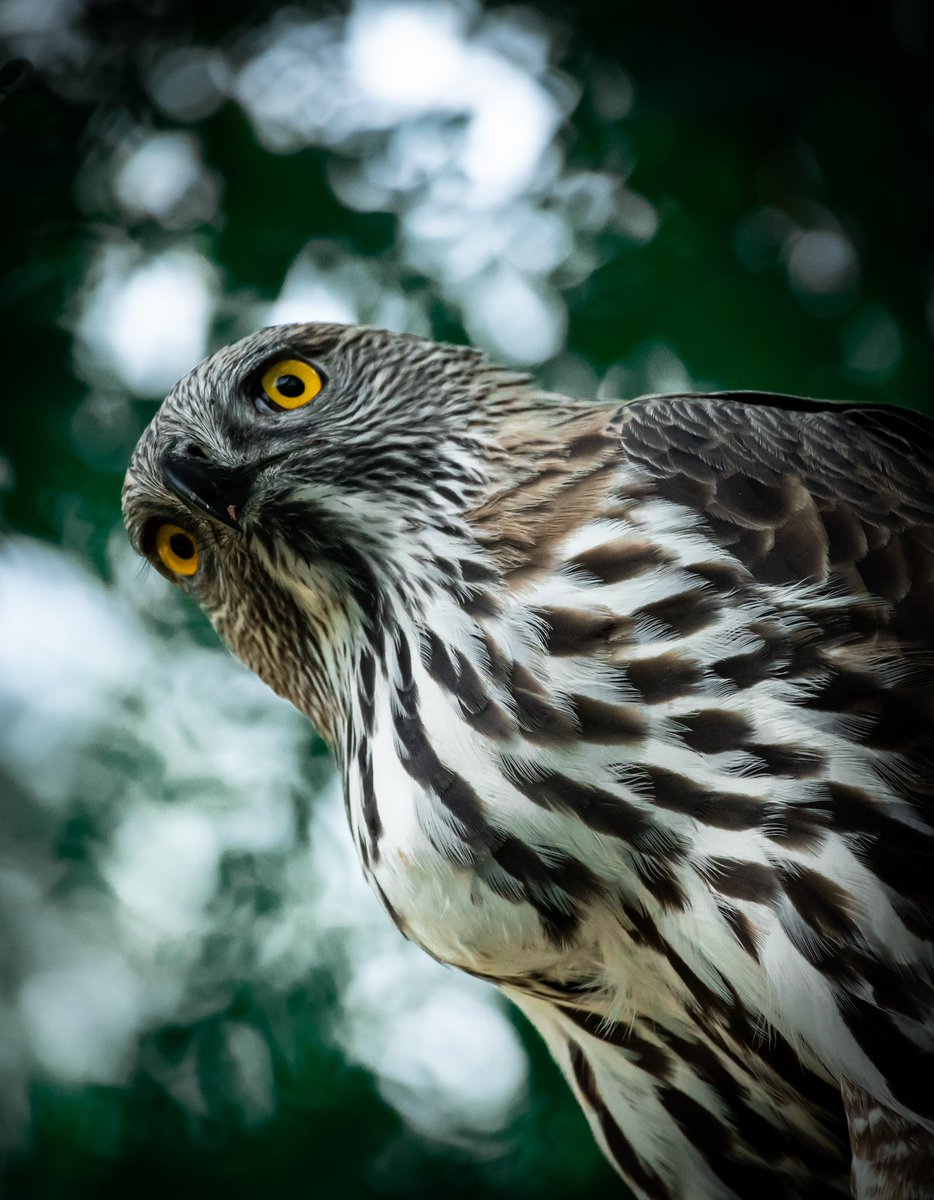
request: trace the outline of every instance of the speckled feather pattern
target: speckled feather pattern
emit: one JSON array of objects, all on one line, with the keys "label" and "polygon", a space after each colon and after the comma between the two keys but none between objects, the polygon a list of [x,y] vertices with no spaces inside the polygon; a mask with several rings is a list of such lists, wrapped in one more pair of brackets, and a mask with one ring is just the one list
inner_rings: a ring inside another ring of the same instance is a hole
[{"label": "speckled feather pattern", "polygon": [[[124,501],[129,536],[145,552],[152,521],[177,520],[196,535],[202,552],[198,574],[184,583],[236,654],[311,717],[331,743],[343,774],[350,826],[365,873],[399,929],[439,959],[499,984],[538,1027],[570,1082],[604,1151],[640,1198],[834,1197],[853,1190],[864,1199],[934,1196],[934,1038],[932,760],[934,713],[934,432],[928,421],[904,412],[750,394],[660,396],[612,406],[542,394],[526,377],[494,367],[476,352],[377,331],[333,326],[293,326],[264,331],[218,353],[178,384],[141,440],[127,476]],[[188,511],[161,481],[160,456],[193,448],[222,467],[253,467],[256,479],[238,531]],[[261,415],[250,401],[258,370],[291,353],[320,364],[328,383],[309,411]]]}]

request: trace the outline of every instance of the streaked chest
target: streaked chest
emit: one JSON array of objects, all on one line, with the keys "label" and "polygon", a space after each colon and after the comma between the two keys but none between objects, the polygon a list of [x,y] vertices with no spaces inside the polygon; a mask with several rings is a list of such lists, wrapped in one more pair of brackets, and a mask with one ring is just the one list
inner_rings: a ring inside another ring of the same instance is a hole
[{"label": "streaked chest", "polygon": [[566,955],[545,936],[538,914],[515,887],[510,887],[495,858],[510,835],[495,814],[495,805],[506,785],[487,746],[475,741],[419,665],[407,697],[391,687],[384,676],[376,675],[369,727],[344,765],[344,780],[350,825],[364,872],[386,909],[403,933],[440,960],[476,973],[501,978],[551,968]]}]

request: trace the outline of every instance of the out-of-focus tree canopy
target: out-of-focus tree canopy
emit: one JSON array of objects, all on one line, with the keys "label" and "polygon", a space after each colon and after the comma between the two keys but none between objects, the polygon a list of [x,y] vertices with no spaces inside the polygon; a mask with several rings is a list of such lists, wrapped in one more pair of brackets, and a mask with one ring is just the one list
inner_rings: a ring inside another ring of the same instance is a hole
[{"label": "out-of-focus tree canopy", "polygon": [[542,1047],[488,990],[438,966],[400,940],[359,880],[326,750],[306,724],[227,657],[199,617],[129,555],[119,524],[120,480],[133,444],[168,386],[210,349],[267,322],[303,319],[361,321],[477,344],[569,393],[625,396],[684,387],[753,388],[932,407],[934,308],[934,73],[929,6],[922,0],[869,4],[503,3],[468,0],[362,0],[334,4],[231,0],[0,0],[0,236],[3,345],[0,504],[8,537],[0,559],[0,1191],[13,1197],[276,1196],[602,1197],[621,1193]]}]

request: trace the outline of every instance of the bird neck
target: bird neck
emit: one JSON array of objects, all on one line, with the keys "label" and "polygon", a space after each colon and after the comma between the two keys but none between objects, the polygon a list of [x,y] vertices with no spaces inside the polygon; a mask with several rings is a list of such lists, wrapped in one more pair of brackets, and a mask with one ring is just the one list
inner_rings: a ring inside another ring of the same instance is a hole
[{"label": "bird neck", "polygon": [[[599,517],[610,498],[618,443],[618,410],[589,405],[566,411],[560,421],[540,425],[511,458],[514,476],[508,484],[496,479],[471,510],[414,520],[384,556],[368,556],[370,611],[358,610],[350,681],[339,686],[349,705],[342,738],[333,743],[344,773],[356,839],[365,864],[376,851],[378,796],[388,757],[404,764],[403,779],[434,792],[444,791],[447,768],[470,742],[472,763],[480,771],[518,755],[529,740],[553,738],[562,746],[573,744],[579,722],[554,678],[541,612],[524,601],[527,587],[561,569],[554,552],[572,526]],[[379,771],[374,767],[374,743],[380,745]],[[616,715],[625,725],[629,711]]]},{"label": "bird neck", "polygon": [[[481,449],[469,467],[430,490],[424,503],[403,505],[396,498],[356,497],[354,509],[321,509],[313,516],[314,552],[282,556],[268,567],[297,607],[305,643],[297,684],[292,670],[275,672],[278,679],[287,679],[287,697],[308,713],[344,763],[372,731],[371,704],[380,680],[396,706],[412,684],[406,662],[429,661],[452,684],[457,712],[467,703],[487,704],[480,692],[496,693],[494,659],[500,672],[528,656],[536,644],[535,617],[518,601],[527,575],[553,568],[548,551],[573,523],[585,521],[605,501],[618,440],[618,408],[579,403],[542,404],[540,396],[527,414],[511,409],[488,431],[469,440]],[[462,692],[477,693],[465,702]]]}]

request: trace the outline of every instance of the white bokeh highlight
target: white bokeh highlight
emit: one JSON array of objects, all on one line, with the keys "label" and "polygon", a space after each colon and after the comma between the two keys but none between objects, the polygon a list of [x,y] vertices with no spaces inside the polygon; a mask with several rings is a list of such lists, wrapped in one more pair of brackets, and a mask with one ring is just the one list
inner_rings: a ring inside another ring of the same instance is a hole
[{"label": "white bokeh highlight", "polygon": [[[413,272],[427,278],[458,313],[473,341],[508,363],[534,366],[561,351],[568,317],[561,287],[584,279],[600,262],[596,239],[607,229],[638,245],[654,237],[659,221],[651,202],[629,189],[618,172],[578,171],[566,165],[561,133],[580,96],[580,86],[554,67],[554,32],[531,8],[483,12],[478,5],[450,0],[356,0],[346,18],[286,9],[249,35],[238,48],[229,86],[231,96],[245,111],[260,142],[273,152],[288,153],[311,145],[333,151],[328,174],[337,198],[351,210],[393,212],[398,224],[396,268],[401,278]],[[633,87],[618,69],[601,76],[601,103],[628,112]],[[275,313],[300,314],[293,280],[288,281]],[[299,295],[314,312],[328,303],[306,280]]]},{"label": "white bokeh highlight", "polygon": [[180,131],[164,131],[132,139],[118,151],[113,183],[116,199],[131,218],[150,217],[169,229],[191,228],[214,217],[217,211],[220,187],[216,176],[205,168],[200,155],[200,146],[194,135]]},{"label": "white bokeh highlight", "polygon": [[182,245],[149,258],[132,245],[107,244],[102,247],[89,272],[89,282],[75,330],[79,371],[92,374],[104,367],[109,374],[134,393],[150,396],[161,395],[207,353],[209,331],[215,305],[217,286],[216,273],[203,255]]}]

